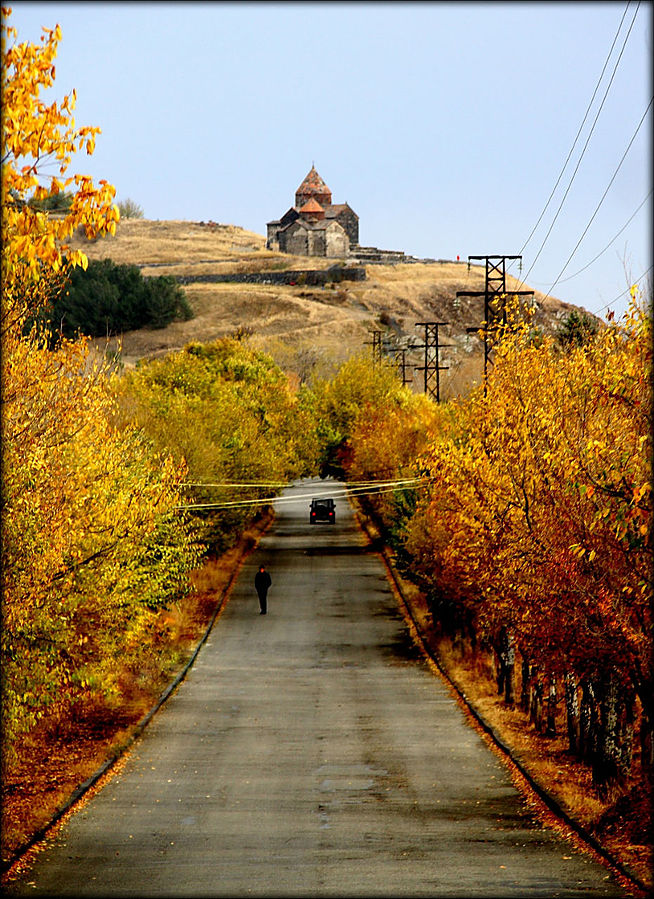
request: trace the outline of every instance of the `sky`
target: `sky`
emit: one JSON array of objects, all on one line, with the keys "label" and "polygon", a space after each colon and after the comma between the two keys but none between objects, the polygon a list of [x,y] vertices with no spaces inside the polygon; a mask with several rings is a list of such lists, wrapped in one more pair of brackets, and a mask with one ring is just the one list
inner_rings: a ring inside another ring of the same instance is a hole
[{"label": "sky", "polygon": [[42,27],[62,26],[52,100],[77,90],[76,124],[101,127],[94,156],[76,156],[70,170],[106,179],[117,188],[116,201],[134,200],[151,220],[215,221],[266,234],[266,222],[280,217],[294,202],[295,191],[313,164],[332,191],[334,203],[347,202],[359,216],[360,244],[430,258],[467,260],[467,256],[522,256],[506,269],[530,287],[605,317],[611,311],[619,318],[627,308],[629,284],[637,282],[652,296],[652,2],[455,2],[202,3],[184,2],[119,3],[9,2],[19,41],[39,41]]}]

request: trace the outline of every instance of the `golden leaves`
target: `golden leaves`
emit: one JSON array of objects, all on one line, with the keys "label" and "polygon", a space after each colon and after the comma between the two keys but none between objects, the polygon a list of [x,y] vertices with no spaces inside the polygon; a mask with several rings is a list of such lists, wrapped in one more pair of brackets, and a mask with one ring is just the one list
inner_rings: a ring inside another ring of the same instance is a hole
[{"label": "golden leaves", "polygon": [[[66,265],[82,264],[82,253],[72,254],[65,241],[82,225],[90,239],[105,233],[114,233],[119,217],[118,208],[114,205],[115,189],[104,180],[96,188],[90,177],[78,174],[63,180],[75,153],[84,149],[89,156],[94,153],[96,136],[101,132],[97,127],[77,128],[71,114],[77,100],[74,90],[60,102],[44,103],[40,98],[41,92],[53,85],[56,73],[53,63],[61,37],[61,27],[44,28],[40,44],[16,43],[6,48],[6,38],[17,38],[16,31],[3,23],[3,50],[2,87],[4,116],[2,138],[2,189],[4,212],[2,225],[3,269],[8,280],[12,278],[14,260],[18,258],[27,266],[20,273],[37,279],[43,265],[58,270]],[[54,194],[75,183],[76,196],[70,210],[62,219],[55,221],[44,215],[36,216],[28,204],[31,199]],[[45,173],[46,167],[55,160],[58,169],[55,175]]]},{"label": "golden leaves", "polygon": [[[651,619],[652,519],[651,482],[652,444],[651,321],[635,301],[622,322],[601,330],[591,345],[562,350],[550,339],[530,340],[526,329],[506,330],[485,387],[441,408],[413,468],[425,476],[414,511],[405,506],[399,521],[397,502],[379,503],[387,527],[401,540],[413,571],[486,634],[509,624],[525,652],[554,671],[568,665],[571,671],[610,657],[629,669],[628,658],[651,674]],[[409,443],[410,421],[399,421],[392,408],[378,409],[372,404],[352,433],[350,472],[383,470],[391,478],[407,461],[401,446]]]}]

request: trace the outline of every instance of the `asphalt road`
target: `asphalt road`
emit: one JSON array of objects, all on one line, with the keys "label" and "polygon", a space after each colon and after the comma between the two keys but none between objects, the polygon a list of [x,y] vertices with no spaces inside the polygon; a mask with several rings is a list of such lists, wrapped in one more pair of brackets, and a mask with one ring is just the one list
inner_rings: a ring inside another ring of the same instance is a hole
[{"label": "asphalt road", "polygon": [[[188,676],[147,728],[118,775],[65,825],[27,873],[7,891],[15,895],[80,896],[288,896],[577,897],[625,895],[602,866],[535,821],[499,761],[467,723],[461,710],[414,648],[378,558],[368,550],[345,498],[337,499],[336,525],[308,525],[308,494],[330,492],[329,484],[300,482],[285,493],[298,501],[279,505],[276,523],[242,569],[230,600]],[[260,616],[252,579],[262,560],[272,574],[268,616]]]}]

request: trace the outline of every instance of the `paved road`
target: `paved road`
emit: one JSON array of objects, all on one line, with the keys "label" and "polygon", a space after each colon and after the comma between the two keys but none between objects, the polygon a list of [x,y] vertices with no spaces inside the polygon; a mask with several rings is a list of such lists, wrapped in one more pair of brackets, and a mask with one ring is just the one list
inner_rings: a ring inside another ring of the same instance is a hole
[{"label": "paved road", "polygon": [[[152,721],[122,770],[89,804],[70,819],[52,845],[11,892],[22,895],[127,896],[291,896],[576,897],[624,895],[603,868],[533,820],[500,763],[469,726],[445,687],[414,650],[377,556],[368,552],[345,499],[337,499],[337,525],[308,525],[308,493],[327,490],[329,485],[301,482],[286,492],[298,501],[280,506],[276,523],[244,567],[229,602],[186,680]],[[252,583],[256,567],[263,560],[273,577],[268,616],[260,616]]]}]

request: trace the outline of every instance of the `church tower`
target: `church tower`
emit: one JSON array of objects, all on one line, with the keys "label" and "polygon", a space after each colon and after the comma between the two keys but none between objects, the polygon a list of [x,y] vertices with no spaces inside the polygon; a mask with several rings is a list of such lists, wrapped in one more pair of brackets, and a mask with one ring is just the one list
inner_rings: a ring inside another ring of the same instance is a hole
[{"label": "church tower", "polygon": [[312,198],[322,206],[331,206],[332,202],[332,193],[316,170],[314,165],[296,191],[295,198],[295,208],[299,209]]}]

